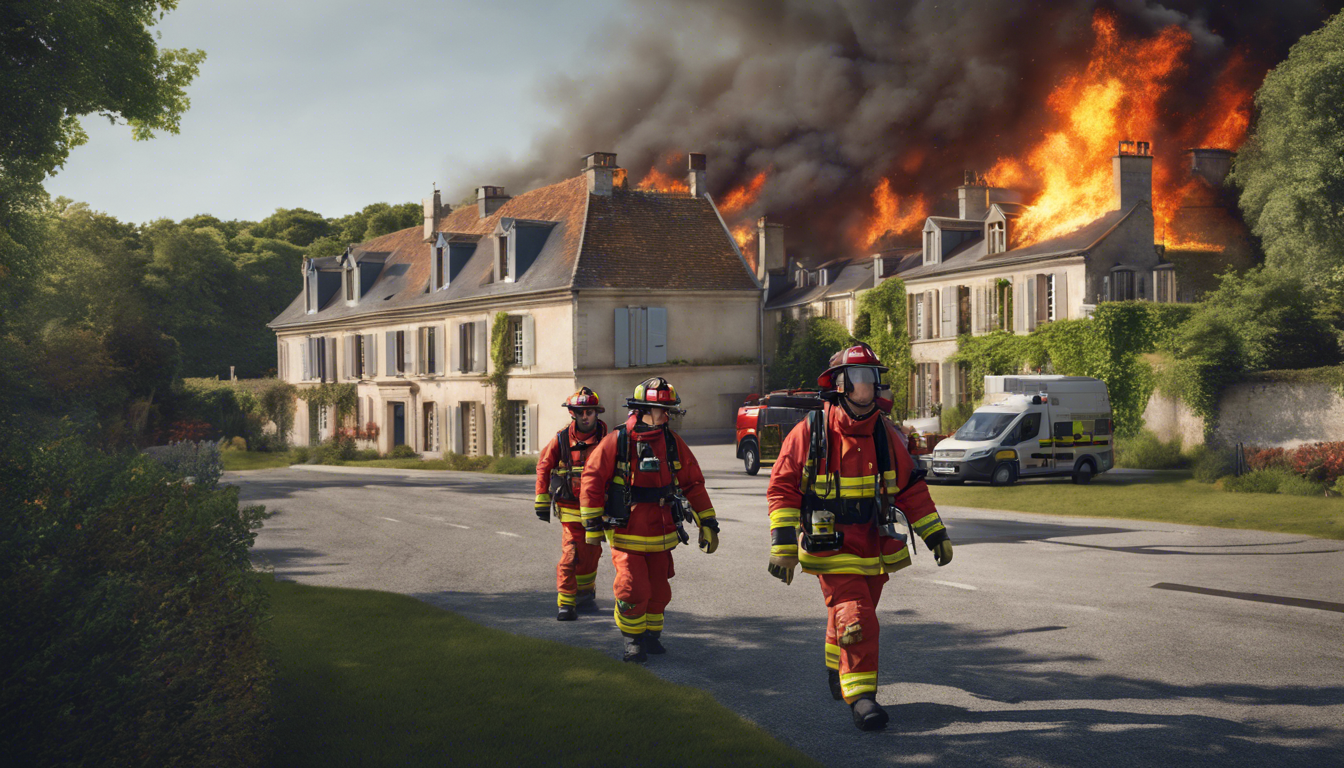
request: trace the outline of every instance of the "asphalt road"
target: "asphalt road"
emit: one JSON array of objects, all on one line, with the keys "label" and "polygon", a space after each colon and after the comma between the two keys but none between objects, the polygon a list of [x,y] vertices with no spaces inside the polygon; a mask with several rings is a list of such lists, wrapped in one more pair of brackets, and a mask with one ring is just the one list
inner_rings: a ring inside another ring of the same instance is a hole
[{"label": "asphalt road", "polygon": [[[893,716],[888,731],[866,735],[853,728],[845,704],[831,700],[825,682],[822,641],[825,610],[815,578],[802,574],[788,587],[767,575],[768,525],[764,496],[767,477],[746,477],[728,445],[695,445],[724,532],[717,554],[679,547],[664,639],[669,655],[652,658],[647,667],[668,680],[708,690],[724,704],[829,766],[924,765],[991,766],[1344,766],[1344,541],[1099,518],[1070,518],[952,507],[940,509],[956,545],[954,562],[941,569],[921,546],[913,566],[893,575],[878,611],[883,629],[879,700]],[[622,643],[611,619],[611,560],[605,554],[598,574],[600,613],[569,624],[555,621],[554,566],[559,553],[560,527],[539,522],[532,513],[533,478],[464,473],[333,468],[294,468],[227,474],[248,501],[266,504],[273,514],[258,537],[254,558],[281,578],[316,585],[368,588],[404,593],[510,631],[595,648],[619,658]]]}]

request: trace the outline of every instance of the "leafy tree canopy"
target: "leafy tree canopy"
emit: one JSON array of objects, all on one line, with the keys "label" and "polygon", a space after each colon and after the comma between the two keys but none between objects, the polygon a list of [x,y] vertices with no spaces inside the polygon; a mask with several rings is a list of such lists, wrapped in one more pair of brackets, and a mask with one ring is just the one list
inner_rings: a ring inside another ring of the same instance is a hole
[{"label": "leafy tree canopy", "polygon": [[1259,115],[1251,136],[1237,155],[1231,180],[1242,189],[1240,204],[1253,232],[1262,239],[1268,265],[1302,277],[1312,286],[1333,292],[1337,300],[1344,292],[1344,163],[1339,162],[1344,153],[1344,16],[1342,12],[1328,21],[1321,29],[1300,39],[1292,48],[1288,58],[1268,74],[1255,99]]},{"label": "leafy tree canopy", "polygon": [[78,117],[95,113],[114,122],[119,118],[129,124],[136,139],[150,139],[156,131],[178,132],[180,118],[190,104],[184,89],[194,78],[206,54],[199,50],[159,49],[151,27],[177,5],[177,0],[65,0],[11,0],[0,6],[0,127],[0,173],[34,185],[63,164],[71,150],[87,140]]}]

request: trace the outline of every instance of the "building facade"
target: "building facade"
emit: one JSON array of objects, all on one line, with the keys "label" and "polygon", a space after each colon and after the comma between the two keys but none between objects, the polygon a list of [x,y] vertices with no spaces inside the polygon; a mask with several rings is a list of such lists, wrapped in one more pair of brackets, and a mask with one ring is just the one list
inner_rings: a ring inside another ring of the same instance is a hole
[{"label": "building facade", "polygon": [[737,403],[758,386],[761,374],[761,288],[704,187],[704,156],[690,156],[690,195],[627,190],[614,153],[587,155],[582,175],[510,198],[500,186],[478,187],[476,205],[447,210],[436,195],[425,202],[425,225],[352,246],[339,257],[304,261],[302,292],[270,325],[277,334],[278,376],[303,388],[334,381],[356,385],[356,411],[338,426],[331,406],[310,408],[301,399],[291,440],[303,445],[333,436],[338,427],[377,425],[379,451],[403,444],[432,458],[449,451],[475,456],[494,453],[491,339],[501,321],[507,369],[508,455],[532,454],[569,421],[561,402],[581,384],[594,388],[606,406],[608,421],[623,419],[622,405],[639,381],[656,374],[672,380],[688,411],[679,428],[690,430],[730,428]]}]

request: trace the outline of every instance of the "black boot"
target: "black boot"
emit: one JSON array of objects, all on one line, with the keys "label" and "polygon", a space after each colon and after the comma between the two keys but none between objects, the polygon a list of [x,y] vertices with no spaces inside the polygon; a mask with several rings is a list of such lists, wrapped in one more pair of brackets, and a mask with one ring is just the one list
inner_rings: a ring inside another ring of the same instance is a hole
[{"label": "black boot", "polygon": [[881,730],[887,725],[889,718],[886,712],[875,700],[875,694],[864,694],[851,705],[854,724],[861,730],[868,731]]},{"label": "black boot", "polygon": [[843,700],[843,695],[839,671],[828,667],[827,670],[828,683],[832,697],[836,700]]},{"label": "black boot", "polygon": [[623,661],[628,662],[643,663],[647,661],[647,654],[639,636],[625,636],[625,645]]},{"label": "black boot", "polygon": [[576,609],[582,613],[594,613],[599,611],[595,598],[595,592],[581,592],[576,597]]},{"label": "black boot", "polygon": [[660,641],[661,630],[658,631],[646,631],[643,641],[643,646],[647,654],[656,655],[666,654],[666,650]]},{"label": "black boot", "polygon": [[557,618],[558,621],[573,621],[577,619],[577,614],[575,606],[571,605],[561,605],[559,608]]}]

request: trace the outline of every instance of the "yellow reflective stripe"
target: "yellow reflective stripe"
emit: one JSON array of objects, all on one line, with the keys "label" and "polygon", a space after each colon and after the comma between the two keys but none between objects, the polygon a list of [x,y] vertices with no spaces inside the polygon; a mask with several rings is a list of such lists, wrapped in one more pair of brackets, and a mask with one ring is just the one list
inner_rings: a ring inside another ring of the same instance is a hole
[{"label": "yellow reflective stripe", "polygon": [[800,524],[800,510],[797,508],[780,508],[770,512],[771,528],[796,527]]},{"label": "yellow reflective stripe", "polygon": [[536,496],[535,503],[538,505],[549,505],[551,501],[551,496],[547,493],[548,494],[539,494]]},{"label": "yellow reflective stripe", "polygon": [[798,555],[804,571],[816,574],[842,573],[864,575],[876,575],[893,572],[910,565],[909,549],[903,547],[894,553],[877,557],[865,557],[843,552],[827,556],[816,556],[800,548]]},{"label": "yellow reflective stripe", "polygon": [[711,518],[716,516],[714,508],[710,507],[704,510],[693,512],[697,517],[701,519]]},{"label": "yellow reflective stripe", "polygon": [[938,531],[945,530],[945,526],[941,523],[924,531],[917,531],[922,539],[926,540],[929,536]]},{"label": "yellow reflective stripe", "polygon": [[[596,572],[585,574],[576,574],[576,581],[579,586],[591,585],[595,582]],[[584,589],[579,591],[585,591]]]},{"label": "yellow reflective stripe", "polygon": [[557,602],[558,606],[574,606],[576,603],[576,599],[574,594],[569,594],[562,592],[558,592]]},{"label": "yellow reflective stripe", "polygon": [[882,473],[882,477],[885,482],[890,487],[894,486],[896,479],[896,472],[894,471],[887,471]]},{"label": "yellow reflective stripe", "polygon": [[641,614],[636,617],[627,617],[621,614],[619,609],[615,609],[614,613],[616,624],[621,631],[633,634],[640,634],[646,632],[646,614]]},{"label": "yellow reflective stripe", "polygon": [[864,693],[875,692],[877,688],[877,671],[863,672],[841,673],[841,682],[842,692],[845,697],[855,696]]},{"label": "yellow reflective stripe", "polygon": [[798,554],[798,545],[794,544],[792,545],[771,545],[770,556],[796,557]]},{"label": "yellow reflective stripe", "polygon": [[585,542],[590,545],[597,545],[601,544],[604,538],[604,531],[585,531]]},{"label": "yellow reflective stripe", "polygon": [[612,481],[614,484],[625,485],[625,481],[622,475],[617,475],[612,478]]},{"label": "yellow reflective stripe", "polygon": [[643,552],[659,552],[671,549],[679,544],[679,539],[675,531],[661,536],[639,536],[627,534],[613,533],[612,545],[628,551]]},{"label": "yellow reflective stripe", "polygon": [[664,624],[664,614],[647,613],[645,616],[646,620],[646,629],[652,631],[662,631]]},{"label": "yellow reflective stripe", "polygon": [[941,524],[941,520],[937,512],[932,512],[919,520],[912,523],[913,528],[923,536],[925,534],[924,529],[936,524]]},{"label": "yellow reflective stripe", "polygon": [[825,643],[825,661],[828,668],[838,671],[840,658],[841,649],[837,644]]},{"label": "yellow reflective stripe", "polygon": [[560,506],[562,507],[558,507],[560,514],[560,521],[563,523],[581,523],[585,520],[578,511],[571,508]]},{"label": "yellow reflective stripe", "polygon": [[605,508],[580,507],[580,514],[582,519],[587,520],[599,517],[603,514]]}]

